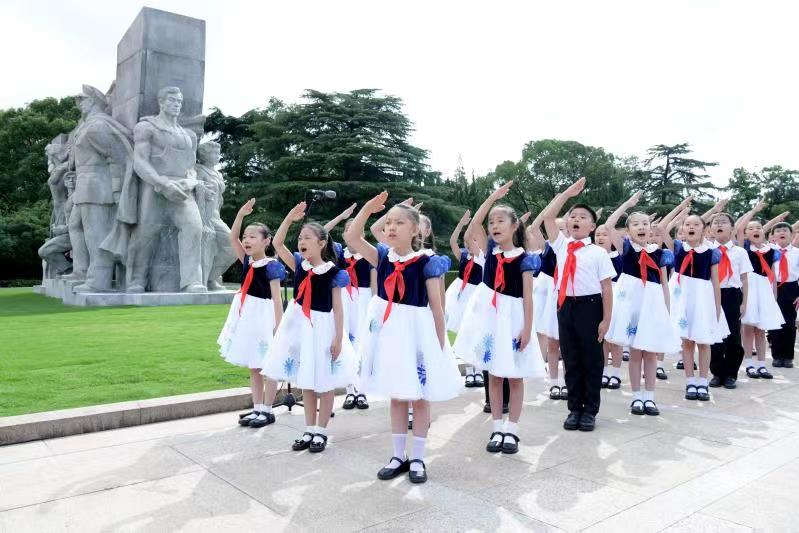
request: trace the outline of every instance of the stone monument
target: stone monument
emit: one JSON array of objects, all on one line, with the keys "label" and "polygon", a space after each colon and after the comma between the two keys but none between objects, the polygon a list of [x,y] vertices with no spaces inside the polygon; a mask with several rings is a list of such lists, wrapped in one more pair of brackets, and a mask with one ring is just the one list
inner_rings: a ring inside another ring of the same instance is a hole
[{"label": "stone monument", "polygon": [[52,236],[39,251],[45,261],[44,292],[75,305],[174,305],[192,303],[228,303],[234,293],[221,286],[221,274],[236,260],[227,240],[228,227],[218,218],[225,186],[222,175],[214,168],[219,162],[218,145],[203,147],[201,162],[197,162],[198,138],[203,133],[203,102],[205,59],[205,21],[149,8],[143,8],[118,45],[117,76],[107,94],[87,85],[77,99],[83,117],[74,131],[56,138],[47,148],[51,192],[54,204]]}]

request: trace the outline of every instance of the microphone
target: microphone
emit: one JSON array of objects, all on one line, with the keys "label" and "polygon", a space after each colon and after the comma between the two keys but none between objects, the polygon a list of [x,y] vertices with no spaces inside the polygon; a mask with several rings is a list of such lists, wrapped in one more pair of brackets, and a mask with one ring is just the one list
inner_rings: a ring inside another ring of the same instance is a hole
[{"label": "microphone", "polygon": [[320,190],[312,189],[309,191],[315,198],[320,199],[326,198],[327,199],[336,199],[336,192],[332,190]]}]

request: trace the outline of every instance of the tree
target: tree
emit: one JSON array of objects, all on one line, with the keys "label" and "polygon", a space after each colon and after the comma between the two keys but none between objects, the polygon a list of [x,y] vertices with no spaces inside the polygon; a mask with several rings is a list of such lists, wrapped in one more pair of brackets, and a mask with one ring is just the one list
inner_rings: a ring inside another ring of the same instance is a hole
[{"label": "tree", "polygon": [[733,170],[733,176],[724,190],[729,193],[730,199],[727,207],[727,211],[735,216],[740,216],[754,206],[758,200],[764,197],[765,191],[765,186],[762,175],[757,172],[749,171],[740,167]]},{"label": "tree", "polygon": [[688,195],[692,195],[700,206],[704,204],[709,204],[712,199],[710,192],[717,189],[712,183],[706,169],[719,164],[715,162],[707,162],[686,157],[691,151],[689,143],[682,143],[674,145],[656,145],[648,149],[648,158],[643,163],[646,171],[636,174],[635,187],[646,192],[645,197],[658,213],[664,213],[678,204]]},{"label": "tree", "polygon": [[799,171],[784,168],[778,165],[762,168],[762,178],[765,185],[765,199],[768,205],[763,214],[764,218],[771,218],[785,211],[789,211],[793,213],[794,217],[799,213]]}]

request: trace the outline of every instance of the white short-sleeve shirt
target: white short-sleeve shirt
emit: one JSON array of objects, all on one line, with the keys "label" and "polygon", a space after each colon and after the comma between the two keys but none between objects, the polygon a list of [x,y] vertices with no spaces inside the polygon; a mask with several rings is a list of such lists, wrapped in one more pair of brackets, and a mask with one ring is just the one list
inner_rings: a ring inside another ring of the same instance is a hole
[{"label": "white short-sleeve shirt", "polygon": [[727,251],[727,255],[730,260],[732,271],[731,275],[723,281],[720,280],[720,288],[742,288],[742,284],[741,275],[752,272],[753,268],[747,252],[742,247],[735,245],[732,240],[723,244],[716,241],[712,243],[712,248],[719,248],[724,247]]},{"label": "white short-sleeve shirt", "polygon": [[775,244],[774,248],[782,254],[787,255],[788,269],[788,273],[787,280],[782,280],[780,274],[779,261],[775,262],[773,266],[773,270],[776,276],[776,280],[779,282],[794,282],[799,280],[799,249],[790,244],[785,248],[781,248]]},{"label": "white short-sleeve shirt", "polygon": [[[587,296],[601,293],[601,282],[606,279],[613,279],[617,274],[610,257],[606,250],[592,243],[590,237],[581,240],[586,245],[575,251],[576,267],[574,279],[568,283],[566,296]],[[557,258],[559,276],[563,276],[565,263],[568,253],[568,244],[576,240],[571,237],[565,237],[561,232],[552,246]],[[560,286],[560,280],[556,289]]]}]

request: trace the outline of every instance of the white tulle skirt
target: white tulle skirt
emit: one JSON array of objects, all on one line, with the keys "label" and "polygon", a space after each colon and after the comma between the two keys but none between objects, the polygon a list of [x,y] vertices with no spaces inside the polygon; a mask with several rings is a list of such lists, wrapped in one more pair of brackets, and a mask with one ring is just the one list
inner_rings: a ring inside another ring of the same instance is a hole
[{"label": "white tulle skirt", "polygon": [[663,287],[659,283],[647,282],[645,286],[640,279],[623,273],[614,285],[613,310],[610,325],[605,340],[621,346],[628,346],[634,349],[658,353],[672,353],[681,350],[680,336],[671,319],[663,292]]},{"label": "white tulle skirt", "polygon": [[713,286],[711,281],[694,278],[685,275],[681,276],[678,284],[678,274],[674,273],[669,282],[671,310],[671,319],[673,324],[679,332],[681,338],[693,341],[697,343],[710,345],[721,341],[730,333],[724,313],[722,308],[717,320]]},{"label": "white tulle skirt", "polygon": [[351,295],[345,288],[341,291],[344,313],[345,311],[345,322],[349,337],[356,351],[366,323],[365,319],[372,296],[371,288],[367,287],[353,288]]},{"label": "white tulle skirt", "polygon": [[534,290],[533,294],[535,331],[548,337],[558,340],[559,338],[557,312],[557,296],[558,292],[556,288],[552,277],[543,273],[539,273],[534,282]]},{"label": "white tulle skirt", "polygon": [[262,373],[273,380],[282,381],[290,381],[296,388],[325,392],[348,385],[354,381],[357,370],[357,361],[356,354],[350,341],[345,326],[340,354],[336,360],[332,359],[330,347],[335,337],[335,320],[332,312],[311,311],[311,321],[304,315],[301,307],[291,300],[267,354]]},{"label": "white tulle skirt", "polygon": [[462,280],[458,277],[451,283],[446,292],[445,297],[446,324],[449,331],[457,332],[459,330],[465,308],[476,289],[477,285],[467,283],[461,292]]},{"label": "white tulle skirt", "polygon": [[741,320],[742,324],[754,326],[764,331],[780,329],[784,321],[781,311],[774,295],[773,288],[767,277],[750,272],[747,277],[748,281],[748,287],[747,306]]},{"label": "white tulle skirt", "polygon": [[497,294],[497,308],[491,304],[494,291],[484,284],[480,284],[466,308],[459,332],[454,347],[457,356],[480,370],[485,370],[495,376],[511,378],[544,377],[545,373],[544,364],[533,324],[529,343],[523,351],[519,351],[519,335],[525,325],[523,299]]},{"label": "white tulle skirt", "polygon": [[446,401],[458,395],[463,388],[460,371],[447,341],[442,349],[436,331],[432,312],[429,308],[393,303],[388,321],[383,322],[387,301],[376,296],[371,301],[367,314],[368,324],[359,347],[361,363],[358,386],[359,391],[372,395],[399,400],[411,400]]},{"label": "white tulle skirt", "polygon": [[273,300],[247,296],[240,316],[241,303],[240,294],[236,294],[230,307],[228,315],[222,330],[219,335],[217,341],[220,347],[220,354],[224,360],[235,365],[253,369],[262,368],[263,362],[273,338],[275,324],[274,305]]}]

